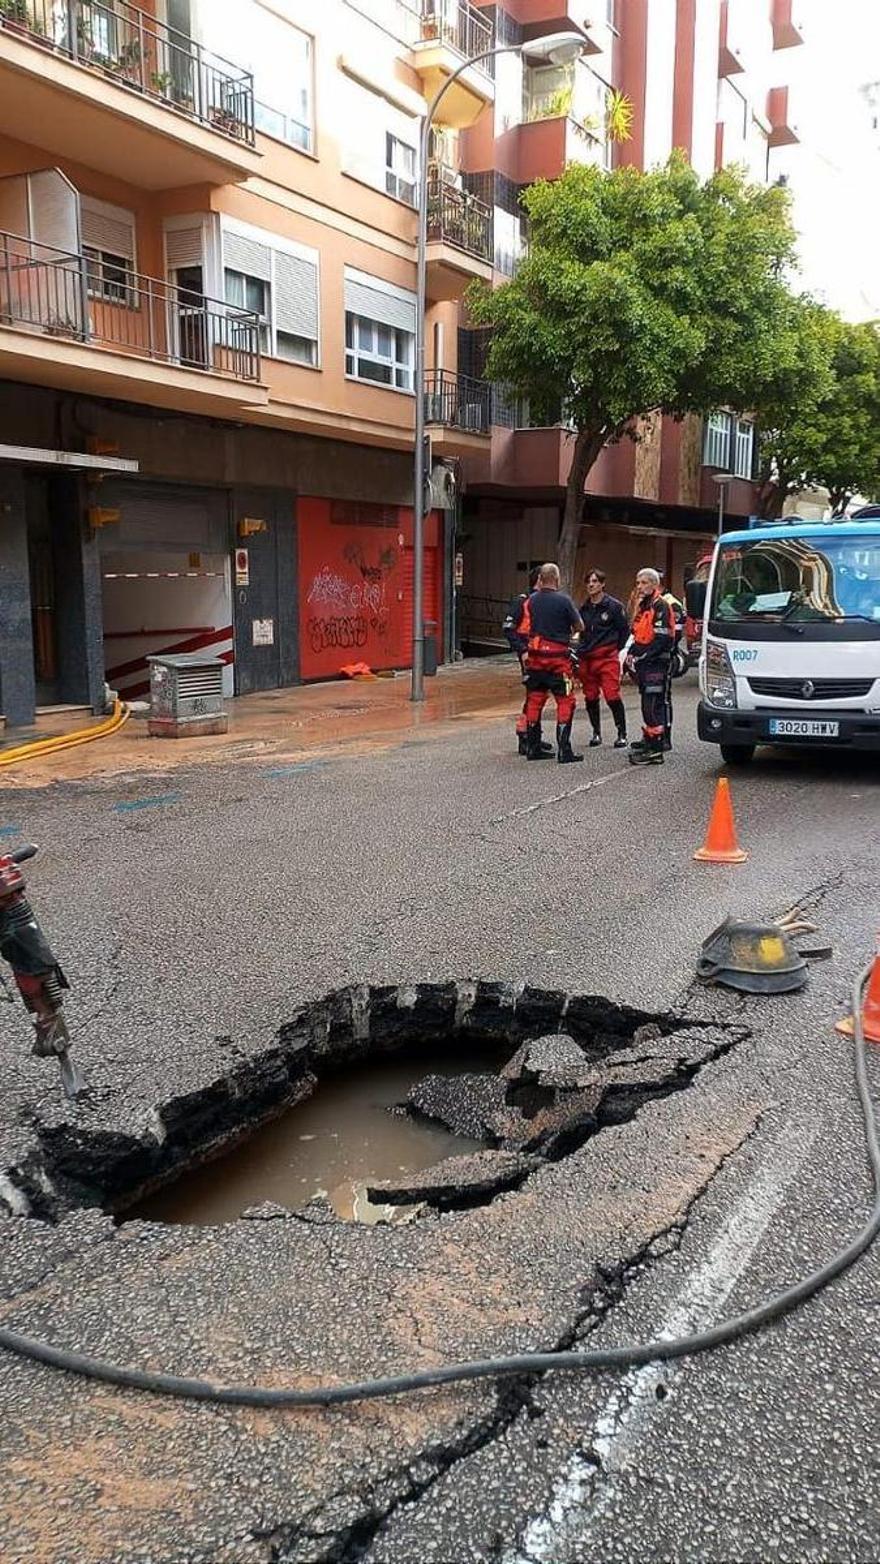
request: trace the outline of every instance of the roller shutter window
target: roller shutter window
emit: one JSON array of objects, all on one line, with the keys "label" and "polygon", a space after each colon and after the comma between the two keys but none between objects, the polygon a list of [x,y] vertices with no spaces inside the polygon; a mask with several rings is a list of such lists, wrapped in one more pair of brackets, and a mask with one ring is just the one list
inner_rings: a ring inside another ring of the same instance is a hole
[{"label": "roller shutter window", "polygon": [[135,279],[135,218],[133,213],[81,196],[81,224],[83,253],[85,257],[89,296],[94,299],[131,308],[138,307]]},{"label": "roller shutter window", "polygon": [[167,268],[171,272],[203,265],[203,236],[201,224],[195,223],[190,226],[170,228],[166,229],[165,238]]},{"label": "roller shutter window", "polygon": [[414,293],[386,286],[364,274],[348,270],[345,275],[345,327],[346,331],[345,370],[348,377],[399,390],[413,391],[416,303]]},{"label": "roller shutter window", "polygon": [[275,352],[278,358],[313,366],[317,363],[319,328],[318,272],[315,262],[279,249],[273,254],[274,274]]},{"label": "roller shutter window", "polygon": [[260,347],[262,352],[271,353],[270,339],[272,252],[268,245],[235,231],[223,230],[224,296],[226,303],[232,307],[254,312],[260,319]]},{"label": "roller shutter window", "polygon": [[262,322],[261,348],[264,353],[292,362],[313,366],[318,363],[319,320],[318,258],[280,247],[282,242],[267,235],[265,242],[233,229],[223,229],[223,252],[225,296],[226,304],[258,312]]}]

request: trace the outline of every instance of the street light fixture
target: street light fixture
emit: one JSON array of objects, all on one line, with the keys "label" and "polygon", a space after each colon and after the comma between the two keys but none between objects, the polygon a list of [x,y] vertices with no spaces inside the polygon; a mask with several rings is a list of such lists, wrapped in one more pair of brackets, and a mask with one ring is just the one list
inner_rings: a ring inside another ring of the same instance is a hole
[{"label": "street light fixture", "polygon": [[719,494],[718,513],[718,538],[722,536],[725,510],[725,503],[728,486],[733,482],[734,474],[729,472],[716,472],[711,475],[713,481],[718,487]]},{"label": "street light fixture", "polygon": [[424,701],[424,531],[426,490],[425,454],[425,397],[424,384],[428,203],[428,156],[430,131],[435,113],[444,95],[456,80],[473,65],[506,53],[518,54],[529,63],[560,65],[572,63],[584,53],[587,39],[580,32],[559,32],[519,44],[492,48],[469,57],[447,78],[428,106],[421,128],[418,175],[419,182],[415,354],[415,404],[413,568],[413,624],[411,701]]}]

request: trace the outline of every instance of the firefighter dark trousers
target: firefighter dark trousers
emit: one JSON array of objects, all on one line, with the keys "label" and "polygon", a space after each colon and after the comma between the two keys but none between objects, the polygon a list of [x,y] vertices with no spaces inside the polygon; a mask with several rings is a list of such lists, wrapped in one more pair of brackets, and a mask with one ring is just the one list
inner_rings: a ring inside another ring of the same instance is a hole
[{"label": "firefighter dark trousers", "polygon": [[662,743],[667,723],[667,683],[669,658],[653,659],[647,665],[637,664],[636,671],[640,694],[644,737],[646,741],[658,740]]}]

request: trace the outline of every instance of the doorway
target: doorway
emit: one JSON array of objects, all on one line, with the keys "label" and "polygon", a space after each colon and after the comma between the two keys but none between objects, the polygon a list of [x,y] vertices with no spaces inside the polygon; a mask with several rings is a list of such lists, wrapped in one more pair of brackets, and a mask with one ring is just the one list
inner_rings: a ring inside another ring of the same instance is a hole
[{"label": "doorway", "polygon": [[177,291],[175,295],[177,352],[180,363],[191,367],[208,368],[208,354],[209,350],[203,269],[202,265],[190,265],[172,270],[171,277]]}]

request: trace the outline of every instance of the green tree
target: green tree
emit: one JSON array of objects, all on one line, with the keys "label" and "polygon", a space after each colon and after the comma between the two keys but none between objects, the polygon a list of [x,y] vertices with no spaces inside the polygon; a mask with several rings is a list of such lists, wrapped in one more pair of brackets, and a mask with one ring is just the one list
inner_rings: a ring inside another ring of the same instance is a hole
[{"label": "green tree", "polygon": [[799,341],[803,379],[799,387],[783,382],[767,405],[758,411],[761,426],[760,513],[766,517],[780,516],[787,497],[805,488],[827,489],[833,513],[842,513],[855,493],[874,500],[880,493],[880,332],[876,323],[851,324],[816,305],[805,305]]},{"label": "green tree", "polygon": [[830,395],[834,381],[833,362],[840,320],[834,313],[804,295],[790,299],[787,330],[773,376],[754,410],[759,428],[758,515],[767,519],[781,516],[786,499],[806,486],[806,475],[813,455],[819,405]]},{"label": "green tree", "polygon": [[558,554],[563,575],[572,583],[586,478],[605,443],[637,437],[638,420],[658,411],[678,416],[724,406],[749,411],[772,376],[780,336],[785,334],[789,294],[782,277],[793,256],[794,240],[784,189],[750,186],[739,172],[725,169],[703,184],[679,153],[663,169],[645,174],[627,167],[610,173],[573,165],[558,180],[533,184],[523,198],[529,221],[530,249],[515,278],[495,290],[475,284],[468,297],[474,320],[493,329],[486,373],[528,399],[534,416],[569,424],[573,448]]}]

